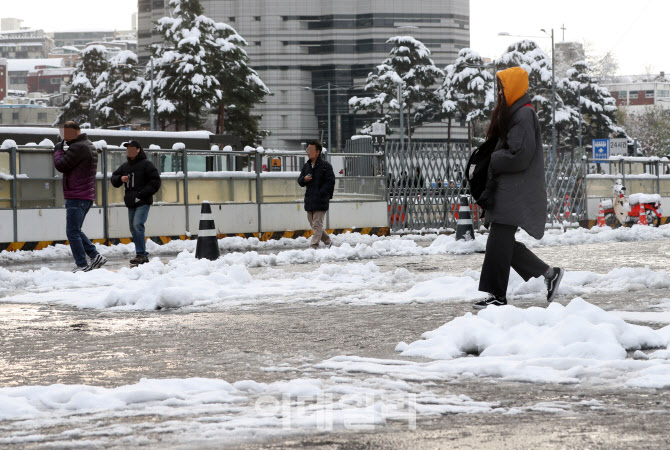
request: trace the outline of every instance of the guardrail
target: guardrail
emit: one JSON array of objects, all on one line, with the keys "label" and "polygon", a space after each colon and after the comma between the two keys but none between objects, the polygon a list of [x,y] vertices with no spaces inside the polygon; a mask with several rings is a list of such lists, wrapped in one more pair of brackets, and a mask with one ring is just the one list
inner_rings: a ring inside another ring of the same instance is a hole
[{"label": "guardrail", "polygon": [[[602,200],[615,198],[612,188],[617,179],[621,179],[623,185],[627,187],[626,196],[637,193],[658,194],[663,198],[670,200],[670,172],[670,162],[667,158],[614,156],[606,160],[600,160],[584,159],[583,161],[586,166],[585,196],[587,201],[588,219],[593,220],[597,218],[599,204]],[[599,173],[593,173],[594,169],[599,170]]]},{"label": "guardrail", "polygon": [[[189,207],[207,201],[214,205],[255,204],[259,234],[262,230],[263,216],[262,206],[272,204],[303,203],[305,189],[299,186],[296,181],[306,157],[304,151],[254,150],[241,151],[149,148],[144,151],[161,173],[162,185],[154,197],[154,205],[184,205],[183,228],[187,234],[192,231],[189,225]],[[30,145],[0,149],[0,210],[13,210],[13,237],[17,241],[17,216],[19,210],[40,209],[63,209],[65,203],[62,190],[62,174],[56,171],[53,162],[54,147]],[[110,188],[111,173],[126,160],[126,148],[96,144],[99,155],[95,205],[104,210],[104,239],[109,239],[109,210],[123,206],[123,189]],[[385,176],[347,176],[336,173],[336,188],[332,202],[336,204],[350,202],[377,202],[386,200]],[[370,154],[339,153],[327,156],[332,162],[340,158],[371,158]],[[264,171],[264,166],[270,168],[272,159],[280,159],[279,171]],[[382,159],[384,155],[371,155]]]}]

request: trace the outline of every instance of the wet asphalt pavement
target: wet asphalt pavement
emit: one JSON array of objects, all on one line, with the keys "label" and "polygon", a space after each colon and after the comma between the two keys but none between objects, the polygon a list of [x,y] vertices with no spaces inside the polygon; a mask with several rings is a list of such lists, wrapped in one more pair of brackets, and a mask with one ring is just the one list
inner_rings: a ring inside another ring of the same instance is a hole
[{"label": "wet asphalt pavement", "polygon": [[[305,304],[272,304],[225,310],[218,308],[129,312],[90,310],[48,305],[0,304],[0,386],[83,384],[112,387],[137,383],[142,378],[218,378],[231,382],[248,379],[265,382],[301,377],[300,365],[311,364],[339,355],[400,359],[394,349],[399,341],[413,342],[426,332],[472,310],[470,303],[454,303],[360,306],[339,304],[322,306],[318,302]],[[506,408],[524,408],[544,402],[568,402],[574,404],[586,399],[602,402],[602,408],[574,407],[560,414],[529,410],[517,415],[483,414],[451,414],[419,420],[417,430],[408,430],[405,424],[392,422],[373,431],[299,435],[273,440],[229,444],[234,447],[269,448],[369,449],[384,448],[667,448],[670,435],[670,391],[577,385],[539,384],[474,379],[430,386],[436,392],[467,395],[475,401],[498,402]],[[586,270],[605,273],[616,267],[648,267],[653,270],[670,270],[670,239],[650,242],[612,243],[540,248],[532,251],[549,263],[570,270]],[[433,272],[460,274],[467,268],[480,270],[483,254],[384,258],[373,261],[384,271],[403,267],[414,273]],[[670,296],[665,290],[646,289],[639,291],[592,295],[587,301],[607,310],[649,311],[648,306]],[[509,298],[511,304],[521,307],[543,305],[543,298]],[[68,270],[71,261],[58,261],[47,265],[54,270]],[[160,448],[174,447],[168,431],[161,439]],[[126,259],[108,262],[109,270],[127,265]],[[313,265],[295,265],[290,271],[314,271]],[[265,370],[273,365],[297,369],[278,372]],[[40,429],[45,436],[62,430]],[[14,269],[27,270],[34,266],[24,264]],[[565,304],[572,298],[560,297],[556,301]],[[252,276],[266,269],[248,269]],[[6,434],[0,420],[0,437]],[[659,328],[659,324],[641,324]]]}]

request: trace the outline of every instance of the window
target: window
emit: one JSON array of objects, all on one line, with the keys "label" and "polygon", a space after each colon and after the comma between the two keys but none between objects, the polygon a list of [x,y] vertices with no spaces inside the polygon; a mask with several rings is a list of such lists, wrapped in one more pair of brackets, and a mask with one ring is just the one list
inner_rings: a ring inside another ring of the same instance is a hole
[{"label": "window", "polygon": [[282,115],[281,118],[281,128],[285,128],[284,129],[288,128],[288,116],[286,115]]},{"label": "window", "polygon": [[281,104],[287,104],[288,102],[288,91],[285,90],[281,90],[280,93],[280,100]]},{"label": "window", "polygon": [[661,90],[657,91],[658,95],[658,97],[670,97],[670,90]]},{"label": "window", "polygon": [[254,20],[260,22],[261,20],[261,16],[254,16]]},{"label": "window", "polygon": [[2,112],[0,112],[0,122],[2,122]]},{"label": "window", "polygon": [[654,98],[654,91],[652,90],[649,90],[645,91],[645,98]]},{"label": "window", "polygon": [[47,117],[47,113],[43,112],[38,112],[37,117],[38,121],[46,121]]},{"label": "window", "polygon": [[51,84],[61,84],[61,78],[51,78]]},{"label": "window", "polygon": [[231,22],[235,22],[236,18],[233,16],[234,17],[229,17],[229,21]]},{"label": "window", "polygon": [[13,112],[12,115],[12,119],[15,120],[19,120],[19,113],[17,112]]},{"label": "window", "polygon": [[629,98],[632,99],[637,99],[638,97],[638,92],[636,91],[631,91],[629,95]]},{"label": "window", "polygon": [[254,41],[254,45],[257,46],[261,46],[261,41]]},{"label": "window", "polygon": [[627,98],[627,91],[619,91],[618,97],[620,98],[618,99],[623,99]]}]

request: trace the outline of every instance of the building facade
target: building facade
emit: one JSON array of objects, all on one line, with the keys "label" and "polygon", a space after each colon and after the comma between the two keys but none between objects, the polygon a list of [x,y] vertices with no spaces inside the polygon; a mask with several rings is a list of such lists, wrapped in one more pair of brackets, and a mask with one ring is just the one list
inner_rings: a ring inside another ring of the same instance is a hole
[{"label": "building facade", "polygon": [[39,126],[52,126],[61,112],[61,108],[40,105],[28,104],[0,104],[0,125]]},{"label": "building facade", "polygon": [[0,101],[3,101],[6,96],[7,96],[7,92],[9,87],[8,80],[9,76],[8,75],[8,62],[5,58],[0,58]]},{"label": "building facade", "polygon": [[62,68],[64,63],[62,59],[54,58],[44,59],[14,59],[8,60],[8,64],[9,90],[27,92],[28,88],[28,79],[29,73],[39,67],[42,68]]},{"label": "building facade", "polygon": [[27,89],[28,93],[35,93],[37,92],[47,94],[59,93],[61,90],[61,86],[67,85],[71,82],[73,73],[75,69],[66,67],[62,68],[50,68],[38,67],[28,73],[28,80]]},{"label": "building facade", "polygon": [[660,82],[650,81],[646,82],[620,83],[606,84],[602,85],[607,88],[616,100],[618,106],[626,107],[629,111],[634,112],[641,110],[649,106],[659,105],[666,109],[670,109],[670,82]]},{"label": "building facade", "polygon": [[54,47],[54,41],[42,30],[20,30],[14,31],[0,32],[0,56],[9,59],[23,59],[46,58]]},{"label": "building facade", "polygon": [[[274,94],[257,110],[262,116],[262,128],[272,132],[263,145],[275,148],[295,148],[305,141],[317,138],[327,142],[329,114],[333,146],[338,149],[363,126],[362,119],[351,114],[348,105],[349,98],[362,93],[362,87],[368,74],[387,57],[391,47],[386,41],[393,36],[410,35],[424,43],[431,50],[434,63],[442,69],[456,59],[458,51],[470,43],[469,18],[469,0],[423,0],[411,2],[403,0],[343,0],[336,2],[321,0],[201,0],[206,15],[217,21],[232,25],[248,43],[247,51],[251,64]],[[146,46],[160,41],[160,37],[152,32],[154,22],[169,13],[168,0],[139,0],[139,25],[138,34],[140,58],[146,61],[150,54]],[[437,124],[424,130],[415,138],[434,139],[446,137],[446,127]],[[331,84],[329,112],[327,83]]]},{"label": "building facade", "polygon": [[116,33],[115,31],[64,31],[62,32],[56,32],[52,33],[53,40],[56,47],[77,46],[85,46],[89,43],[95,41],[110,41],[115,39]]}]

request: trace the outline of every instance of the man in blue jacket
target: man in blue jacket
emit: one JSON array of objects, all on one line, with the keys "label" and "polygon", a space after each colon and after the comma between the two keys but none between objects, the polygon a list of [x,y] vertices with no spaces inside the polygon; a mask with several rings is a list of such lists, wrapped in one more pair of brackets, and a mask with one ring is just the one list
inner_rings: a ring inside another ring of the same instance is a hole
[{"label": "man in blue jacket", "polygon": [[329,249],[332,244],[330,238],[323,228],[323,224],[326,213],[329,208],[329,201],[332,197],[334,191],[335,181],[335,177],[333,169],[330,163],[321,158],[322,146],[319,142],[313,141],[308,143],[306,151],[309,159],[304,165],[297,181],[299,185],[306,188],[304,202],[308,220],[313,231],[310,248],[317,249],[321,240]]},{"label": "man in blue jacket", "polygon": [[145,223],[148,217],[150,207],[153,202],[153,195],[159,190],[161,183],[160,175],[153,163],[149,161],[139,142],[135,140],[122,144],[127,148],[127,161],[112,173],[111,184],[118,189],[125,182],[125,189],[124,202],[128,208],[129,226],[135,247],[136,257],[130,260],[131,267],[148,262],[148,255],[146,251],[145,232]]}]

